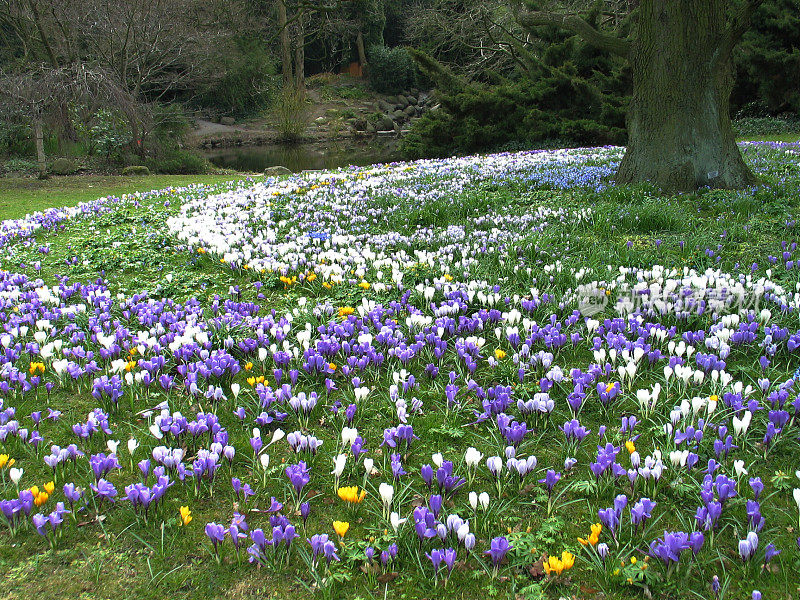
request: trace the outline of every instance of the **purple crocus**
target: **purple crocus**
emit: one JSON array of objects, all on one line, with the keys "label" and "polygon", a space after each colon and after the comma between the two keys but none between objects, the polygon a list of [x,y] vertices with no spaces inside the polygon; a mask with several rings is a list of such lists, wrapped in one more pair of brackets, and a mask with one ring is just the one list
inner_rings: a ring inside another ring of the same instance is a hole
[{"label": "purple crocus", "polygon": [[502,561],[507,553],[512,547],[506,538],[502,536],[491,539],[490,548],[484,553],[490,556],[494,567],[495,575]]}]

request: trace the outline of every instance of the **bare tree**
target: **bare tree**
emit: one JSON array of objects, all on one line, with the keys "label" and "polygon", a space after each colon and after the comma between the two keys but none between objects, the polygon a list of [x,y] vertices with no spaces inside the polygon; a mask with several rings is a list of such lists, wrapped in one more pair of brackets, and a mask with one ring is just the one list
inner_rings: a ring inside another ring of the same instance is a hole
[{"label": "bare tree", "polygon": [[66,103],[74,102],[96,107],[109,106],[121,111],[130,122],[139,122],[142,116],[138,105],[130,95],[115,82],[114,76],[101,70],[91,69],[80,63],[69,66],[53,68],[48,65],[41,65],[24,73],[9,74],[0,71],[0,112],[5,118],[28,120],[32,126],[40,177],[46,177],[47,167],[43,140],[45,123],[56,126],[63,117],[62,107]]}]

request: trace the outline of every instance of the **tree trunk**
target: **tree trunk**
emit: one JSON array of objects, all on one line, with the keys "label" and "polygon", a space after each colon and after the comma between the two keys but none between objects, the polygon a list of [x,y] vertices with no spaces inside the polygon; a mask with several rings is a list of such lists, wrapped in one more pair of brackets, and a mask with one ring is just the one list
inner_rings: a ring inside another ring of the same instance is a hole
[{"label": "tree trunk", "polygon": [[276,0],[277,18],[277,22],[279,30],[280,51],[282,67],[282,78],[284,89],[289,89],[293,83],[293,78],[291,48],[287,20],[286,0]]},{"label": "tree trunk", "polygon": [[294,77],[295,89],[301,98],[305,97],[304,53],[305,43],[305,26],[303,18],[304,15],[300,14],[295,22],[293,39],[294,47]]},{"label": "tree trunk", "polygon": [[357,33],[356,42],[359,63],[361,67],[362,75],[364,77],[368,76],[368,67],[366,55],[363,34],[360,26]]},{"label": "tree trunk", "polygon": [[33,122],[35,143],[39,173],[39,178],[43,179],[47,177],[47,170],[46,159],[44,150],[43,135],[43,125],[40,117],[36,117]]},{"label": "tree trunk", "polygon": [[628,146],[616,177],[617,183],[651,182],[666,190],[691,190],[702,186],[738,188],[756,183],[756,178],[744,162],[736,144],[729,113],[729,100],[733,84],[732,64],[726,41],[727,23],[724,0],[641,0],[638,21],[638,34],[632,44],[630,56],[634,82],[633,95],[627,116]]}]

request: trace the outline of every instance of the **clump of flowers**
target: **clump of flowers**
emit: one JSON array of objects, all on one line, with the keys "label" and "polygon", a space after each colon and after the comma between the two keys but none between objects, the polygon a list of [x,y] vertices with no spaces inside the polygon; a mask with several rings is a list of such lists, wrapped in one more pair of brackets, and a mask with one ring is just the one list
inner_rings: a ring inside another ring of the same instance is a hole
[{"label": "clump of flowers", "polygon": [[353,504],[360,504],[366,496],[367,491],[363,489],[359,492],[358,486],[348,486],[344,487],[340,487],[337,491],[339,498],[344,501]]},{"label": "clump of flowers", "polygon": [[575,558],[573,554],[565,550],[564,550],[559,558],[555,556],[550,556],[544,564],[544,569],[547,575],[555,577],[560,576],[563,572],[572,568],[575,562]]}]

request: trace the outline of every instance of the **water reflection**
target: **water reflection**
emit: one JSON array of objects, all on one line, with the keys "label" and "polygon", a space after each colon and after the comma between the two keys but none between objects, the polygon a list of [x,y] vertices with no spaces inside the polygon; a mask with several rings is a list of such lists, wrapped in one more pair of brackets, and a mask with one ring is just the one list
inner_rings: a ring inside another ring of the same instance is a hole
[{"label": "water reflection", "polygon": [[306,170],[331,169],[351,165],[363,166],[378,163],[400,160],[397,139],[378,139],[368,143],[352,141],[343,141],[333,144],[312,144],[253,146],[209,150],[205,155],[215,166],[247,172],[259,172],[270,166],[283,165],[295,173]]}]

